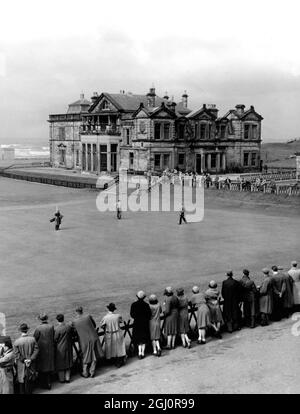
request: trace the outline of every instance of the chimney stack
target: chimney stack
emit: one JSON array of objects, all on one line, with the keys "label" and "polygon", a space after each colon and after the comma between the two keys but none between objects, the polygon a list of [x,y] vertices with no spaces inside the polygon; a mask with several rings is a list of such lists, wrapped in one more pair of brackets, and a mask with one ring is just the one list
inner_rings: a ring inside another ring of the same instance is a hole
[{"label": "chimney stack", "polygon": [[149,90],[148,95],[147,93],[147,98],[148,106],[151,107],[155,107],[155,99],[156,95],[155,92],[155,88],[153,87],[152,86]]},{"label": "chimney stack", "polygon": [[188,106],[188,96],[186,92],[186,90],[185,90],[183,95],[182,96],[182,101],[184,108],[187,108]]},{"label": "chimney stack", "polygon": [[166,91],[164,96],[163,99],[167,101],[169,100],[168,92]]},{"label": "chimney stack", "polygon": [[241,104],[237,104],[239,105],[236,105],[236,110],[239,116],[240,116],[244,114],[245,105]]}]

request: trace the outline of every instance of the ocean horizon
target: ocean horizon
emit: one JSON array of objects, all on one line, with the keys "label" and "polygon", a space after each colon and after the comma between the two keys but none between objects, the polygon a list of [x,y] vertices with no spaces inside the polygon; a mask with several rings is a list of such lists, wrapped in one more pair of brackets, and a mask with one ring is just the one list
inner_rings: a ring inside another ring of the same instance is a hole
[{"label": "ocean horizon", "polygon": [[49,146],[45,145],[27,144],[21,144],[16,143],[12,144],[1,144],[1,148],[14,148],[15,150],[15,159],[28,158],[49,158],[50,156],[50,150]]}]

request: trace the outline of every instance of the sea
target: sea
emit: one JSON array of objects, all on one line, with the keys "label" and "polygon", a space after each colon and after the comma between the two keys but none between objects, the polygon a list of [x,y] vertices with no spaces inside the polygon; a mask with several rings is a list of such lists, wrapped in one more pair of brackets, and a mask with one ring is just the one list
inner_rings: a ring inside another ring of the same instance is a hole
[{"label": "sea", "polygon": [[49,146],[45,145],[39,145],[31,143],[28,143],[24,144],[13,144],[1,145],[1,148],[14,148],[15,150],[15,159],[30,159],[45,158],[49,159],[50,153],[50,151]]}]

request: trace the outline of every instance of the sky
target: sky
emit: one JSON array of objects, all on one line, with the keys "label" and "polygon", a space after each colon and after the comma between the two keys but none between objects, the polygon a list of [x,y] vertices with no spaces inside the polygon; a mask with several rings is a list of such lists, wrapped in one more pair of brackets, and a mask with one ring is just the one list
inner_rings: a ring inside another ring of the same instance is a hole
[{"label": "sky", "polygon": [[144,2],[140,0],[84,0],[52,0],[48,2],[38,0],[12,1],[1,4],[0,27],[0,144],[26,142],[47,143],[49,131],[48,115],[66,112],[68,104],[78,99],[83,91],[87,99],[95,92],[106,92],[117,93],[122,90],[140,94],[146,93],[153,84],[158,95],[163,96],[166,90],[178,102],[185,89],[189,96],[189,107],[194,110],[206,103],[216,104],[221,114],[241,103],[248,107],[252,105],[264,117],[262,135],[264,142],[285,141],[300,136],[300,55],[299,50],[300,28],[299,21],[300,9],[299,0],[253,0],[248,2],[239,0],[185,0],[171,0]]}]

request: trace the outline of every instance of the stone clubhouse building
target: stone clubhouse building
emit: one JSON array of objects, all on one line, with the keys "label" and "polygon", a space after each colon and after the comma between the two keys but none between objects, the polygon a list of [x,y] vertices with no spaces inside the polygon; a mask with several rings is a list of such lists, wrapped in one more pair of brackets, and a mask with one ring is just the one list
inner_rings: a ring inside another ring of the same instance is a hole
[{"label": "stone clubhouse building", "polygon": [[139,174],[147,171],[160,172],[167,168],[200,173],[206,171],[215,173],[259,170],[260,166],[262,116],[256,112],[253,106],[248,109],[243,105],[239,104],[222,116],[218,115],[218,110],[215,105],[204,105],[195,111],[188,108],[188,94],[184,93],[180,102],[176,103],[166,95],[162,97],[157,96],[153,86],[146,95],[138,95],[123,91],[117,94],[107,93],[94,93],[89,102],[81,93],[80,99],[69,105],[66,113],[49,115],[50,133],[50,160],[52,166],[79,170],[97,174],[104,172],[115,173],[122,167]]}]

